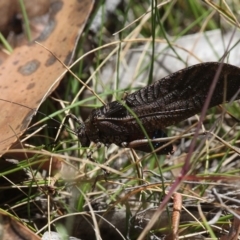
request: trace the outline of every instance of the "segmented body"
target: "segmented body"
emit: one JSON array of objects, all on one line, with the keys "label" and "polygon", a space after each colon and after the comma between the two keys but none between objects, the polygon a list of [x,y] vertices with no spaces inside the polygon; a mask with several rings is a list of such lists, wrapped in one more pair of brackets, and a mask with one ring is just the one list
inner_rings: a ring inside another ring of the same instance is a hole
[{"label": "segmented body", "polygon": [[[240,98],[239,90],[240,86],[240,68],[227,64],[223,64],[212,62],[195,65],[176,72],[137,91],[131,94],[127,95],[123,101],[114,101],[100,108],[93,110],[89,117],[82,126],[78,129],[77,133],[80,141],[84,147],[88,146],[91,140],[96,143],[100,142],[104,144],[114,144],[122,146],[122,143],[128,144],[129,142],[146,138],[139,123],[139,121],[150,139],[162,136],[166,136],[163,131],[167,127],[175,124],[188,118],[201,111],[209,92],[210,87],[218,70],[221,69],[214,92],[210,101],[209,108],[230,100],[235,95],[235,100]],[[157,153],[161,154],[165,154],[172,151],[172,147],[168,146]],[[139,149],[146,152],[152,151],[148,144]],[[155,143],[154,148],[160,147],[163,143]],[[138,120],[133,116],[132,111]]]}]

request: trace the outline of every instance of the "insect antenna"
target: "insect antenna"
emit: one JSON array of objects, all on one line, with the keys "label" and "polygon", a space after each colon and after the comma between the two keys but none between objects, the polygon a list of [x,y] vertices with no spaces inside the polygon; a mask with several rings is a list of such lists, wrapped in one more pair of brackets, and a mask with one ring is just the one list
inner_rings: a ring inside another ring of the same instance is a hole
[{"label": "insect antenna", "polygon": [[[23,107],[28,109],[32,111],[30,113],[28,116],[28,120],[31,121],[32,121],[37,114],[37,113],[45,117],[45,118],[42,119],[34,123],[29,127],[26,128],[22,131],[12,135],[12,136],[8,138],[9,140],[9,138],[18,136],[24,132],[25,133],[29,130],[33,130],[35,129],[34,133],[31,134],[23,139],[21,140],[26,140],[35,134],[39,132],[47,126],[50,129],[58,129],[57,133],[57,137],[55,137],[52,143],[49,144],[52,145],[56,145],[57,141],[59,141],[59,136],[60,134],[59,129],[59,125],[61,128],[61,126],[67,129],[67,131],[75,135],[77,135],[75,130],[73,130],[68,126],[64,123],[67,121],[63,122],[59,121],[54,118],[56,115],[64,111],[64,110],[59,111],[55,113],[48,115],[40,111],[36,108],[33,108],[23,104],[15,102],[5,99],[0,98],[0,101],[4,101],[8,103],[18,105],[19,107]],[[49,126],[46,123],[43,127],[42,125],[39,130],[36,130],[37,126],[42,123],[47,122],[45,121],[50,120],[58,124],[58,127],[54,126]],[[4,140],[0,140],[0,144],[7,140],[8,139],[2,139]],[[40,136],[39,134],[38,137]]]},{"label": "insect antenna", "polygon": [[67,126],[66,124],[70,119],[77,123],[81,126],[84,124],[81,120],[74,115],[74,114],[69,113],[64,117],[63,121],[62,121],[55,138],[54,142],[58,142],[59,140],[59,138],[62,131],[63,133],[64,128],[67,127],[68,131],[72,133],[73,134],[78,137],[78,129],[80,128],[76,128],[76,130],[73,130],[68,127]]}]

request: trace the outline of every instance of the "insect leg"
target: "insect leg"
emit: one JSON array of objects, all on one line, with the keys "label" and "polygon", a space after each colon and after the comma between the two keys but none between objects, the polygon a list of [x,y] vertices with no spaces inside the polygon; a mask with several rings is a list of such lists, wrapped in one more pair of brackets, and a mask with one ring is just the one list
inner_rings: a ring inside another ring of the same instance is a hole
[{"label": "insect leg", "polygon": [[[95,150],[89,150],[88,154],[87,152],[87,157],[90,161],[95,162],[97,161],[92,157],[93,153],[97,150],[96,149],[98,150],[102,145],[99,141],[96,145],[96,146]],[[108,160],[107,151],[108,145],[105,145],[105,153],[104,151],[105,160]],[[105,169],[101,168],[104,174],[105,178],[106,181],[106,176],[110,175],[109,174],[109,172]]]},{"label": "insect leg", "polygon": [[[92,161],[95,162],[95,161],[92,157],[93,153],[97,150],[89,150],[89,152],[87,154],[87,158]],[[101,146],[101,144],[99,141],[96,145],[96,147],[98,150]]]},{"label": "insect leg", "polygon": [[[81,126],[83,124],[84,124],[81,120],[74,115],[70,113],[67,115],[68,120],[69,118],[71,119],[75,122],[79,124]],[[93,158],[92,157],[94,151],[90,150],[89,151],[87,154],[87,158],[92,161],[95,162]],[[76,129],[75,134],[78,138],[79,140],[78,132]],[[100,148],[101,146],[101,144],[99,143],[97,143],[97,148]]]},{"label": "insect leg", "polygon": [[74,115],[70,113],[68,115],[67,113],[68,120],[70,118],[74,121],[80,125],[83,123],[81,120]]},{"label": "insect leg", "polygon": [[[68,117],[72,119],[72,120],[76,122],[80,125],[84,124],[83,123],[82,121],[78,119],[75,115],[71,114],[68,114]],[[92,156],[93,154],[96,150],[89,150],[87,154],[87,157],[90,161],[95,162],[96,162]],[[96,144],[96,148],[98,149],[100,148],[102,144],[99,142],[97,143]],[[109,174],[108,173],[105,169],[102,169],[104,173],[105,176]],[[76,133],[75,131],[76,135],[78,135],[77,132]],[[106,154],[105,155],[106,157]]]}]

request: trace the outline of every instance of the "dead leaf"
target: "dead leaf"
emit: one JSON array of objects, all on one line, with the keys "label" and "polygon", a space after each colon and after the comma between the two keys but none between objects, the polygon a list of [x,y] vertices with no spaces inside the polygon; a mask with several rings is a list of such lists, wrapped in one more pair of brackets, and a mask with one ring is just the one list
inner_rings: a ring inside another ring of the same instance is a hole
[{"label": "dead leaf", "polygon": [[[239,236],[240,230],[240,221],[238,217],[234,216],[233,222],[231,227],[229,231],[229,233],[227,236],[223,236],[219,239],[222,240],[237,240]],[[235,212],[237,212],[237,214],[239,214],[239,210]]]},{"label": "dead leaf", "polygon": [[42,239],[27,228],[27,227],[23,225],[15,219],[9,216],[1,211],[0,216],[0,236],[1,240],[39,240]]},{"label": "dead leaf", "polygon": [[[1,17],[0,26],[0,30],[4,35],[8,35],[10,31],[14,30],[14,25],[16,25],[16,18],[21,18],[22,12],[20,5],[19,0],[12,0],[10,1],[0,0],[0,13]],[[50,0],[24,0],[24,3],[28,18],[30,19],[34,17],[43,15],[44,14],[49,10],[50,4]]]},{"label": "dead leaf", "polygon": [[[26,45],[15,49],[9,58],[1,65],[0,72],[0,83],[1,99],[16,102],[27,106],[31,108],[38,108],[41,101],[47,97],[58,85],[61,75],[65,70],[63,66],[45,49],[33,42],[32,44]],[[82,32],[93,5],[93,0],[83,0],[79,1],[75,0],[57,0],[52,2],[51,7],[51,15],[49,19],[49,23],[45,28],[38,39],[36,40],[49,49],[62,61],[67,65],[71,62],[77,42]],[[20,136],[28,126],[35,112],[32,110],[7,102],[1,100],[0,103],[1,114],[0,119],[0,131],[1,135],[0,142],[0,155],[10,148],[13,143],[17,140],[15,133]]]}]

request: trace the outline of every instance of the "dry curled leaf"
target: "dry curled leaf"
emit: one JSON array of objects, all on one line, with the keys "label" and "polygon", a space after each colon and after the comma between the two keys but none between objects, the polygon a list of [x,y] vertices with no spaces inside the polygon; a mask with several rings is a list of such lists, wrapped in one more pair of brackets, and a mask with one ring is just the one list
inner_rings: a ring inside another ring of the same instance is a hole
[{"label": "dry curled leaf", "polygon": [[[15,49],[14,51],[0,67],[0,83],[1,99],[19,103],[27,106],[31,108],[38,108],[41,101],[47,97],[57,86],[65,70],[63,66],[45,49],[33,41],[32,43]],[[72,59],[77,42],[81,34],[92,8],[93,0],[83,0],[79,1],[75,0],[51,1],[50,11],[51,13],[49,19],[48,24],[36,40],[54,53],[60,60],[69,65]],[[21,135],[30,123],[32,117],[35,113],[34,111],[8,102],[0,101],[1,116],[0,117],[0,131],[1,135],[0,142],[0,156],[17,140],[17,136]]]},{"label": "dry curled leaf", "polygon": [[[4,35],[11,33],[9,32],[14,31],[14,30],[17,24],[16,22],[17,20],[22,18],[22,13],[19,0],[14,0],[8,1],[4,0],[0,0],[0,15],[1,13],[0,29],[1,33],[6,34]],[[50,5],[50,0],[24,0],[24,3],[27,14],[29,19],[33,18],[34,17],[39,16],[48,12]]]},{"label": "dry curled leaf", "polygon": [[15,219],[1,212],[0,215],[0,236],[1,240],[40,240],[41,238],[31,231],[25,226],[19,222]]}]

